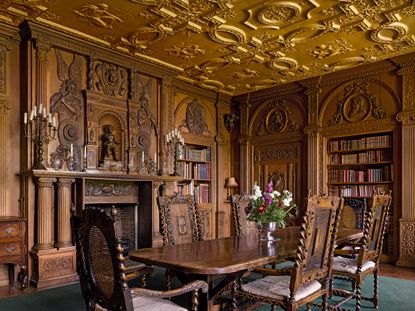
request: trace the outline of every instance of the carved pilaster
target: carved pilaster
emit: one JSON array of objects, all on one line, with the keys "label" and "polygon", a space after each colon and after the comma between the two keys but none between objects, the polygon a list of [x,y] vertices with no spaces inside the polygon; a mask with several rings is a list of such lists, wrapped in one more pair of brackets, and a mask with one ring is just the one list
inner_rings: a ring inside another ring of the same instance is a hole
[{"label": "carved pilaster", "polygon": [[47,76],[47,71],[46,64],[50,50],[50,47],[37,41],[36,42],[36,79],[37,101],[36,105],[41,103],[44,104],[48,102],[47,93],[47,88],[46,81],[48,81]]},{"label": "carved pilaster", "polygon": [[[413,177],[415,174],[415,124],[414,120],[415,113],[408,114],[412,117],[410,117],[406,114],[400,113],[400,120],[404,114],[403,124],[413,124],[411,125],[402,125],[402,156],[401,163],[402,167],[401,182],[401,187],[399,195],[401,196],[401,213],[402,217],[400,221],[400,235],[399,248],[400,250],[398,264],[415,267],[415,259],[414,242],[415,238],[414,234],[415,222],[415,181]],[[409,122],[408,120],[413,120]]]},{"label": "carved pilaster", "polygon": [[58,195],[57,199],[57,243],[54,245],[58,248],[72,246],[71,230],[70,225],[70,219],[71,197],[71,185],[75,180],[71,178],[59,178],[57,184],[57,191]]},{"label": "carved pilaster", "polygon": [[415,88],[414,90],[415,76],[415,69],[413,65],[409,65],[411,66],[404,67],[399,70],[398,69],[398,74],[402,76],[402,91],[403,95],[402,100],[402,105],[403,111],[414,110],[415,106],[414,100],[415,100],[414,96]]},{"label": "carved pilaster", "polygon": [[317,125],[310,125],[304,128],[304,132],[307,136],[307,189],[309,190],[314,194],[318,194],[319,192],[321,182],[319,173],[321,168],[320,165],[321,161],[320,160],[321,155],[319,150],[321,135],[320,137],[321,127]]},{"label": "carved pilaster", "polygon": [[37,181],[37,238],[38,236],[37,244],[35,247],[36,250],[44,250],[53,248],[53,234],[54,230],[53,215],[53,206],[52,202],[53,196],[53,183],[57,180],[54,178],[38,178]]},{"label": "carved pilaster", "polygon": [[11,105],[8,99],[0,99],[0,146],[2,146],[0,153],[0,159],[2,159],[0,162],[0,217],[6,215],[7,203],[7,195],[6,197],[8,187],[7,182],[7,170],[9,153],[8,148],[4,148],[7,146],[7,141],[10,136],[9,133],[9,112],[11,108]]},{"label": "carved pilaster", "polygon": [[87,80],[87,84],[88,90],[93,91],[94,91],[94,64],[96,59],[94,54],[91,54],[88,59],[88,65]]},{"label": "carved pilaster", "polygon": [[403,126],[411,126],[415,125],[415,110],[411,110],[413,111],[407,111],[398,113],[396,117],[396,120],[402,123]]}]

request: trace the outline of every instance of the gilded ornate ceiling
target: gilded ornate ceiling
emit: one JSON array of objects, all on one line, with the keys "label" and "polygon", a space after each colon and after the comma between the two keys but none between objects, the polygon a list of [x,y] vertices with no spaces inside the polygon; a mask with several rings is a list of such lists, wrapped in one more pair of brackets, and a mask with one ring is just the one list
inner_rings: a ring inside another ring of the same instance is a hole
[{"label": "gilded ornate ceiling", "polygon": [[0,20],[17,25],[25,19],[30,19],[125,52],[179,70],[179,79],[224,93],[234,95],[327,73],[415,51],[415,7],[412,0],[303,0],[281,1],[250,0],[39,0],[0,0]]}]

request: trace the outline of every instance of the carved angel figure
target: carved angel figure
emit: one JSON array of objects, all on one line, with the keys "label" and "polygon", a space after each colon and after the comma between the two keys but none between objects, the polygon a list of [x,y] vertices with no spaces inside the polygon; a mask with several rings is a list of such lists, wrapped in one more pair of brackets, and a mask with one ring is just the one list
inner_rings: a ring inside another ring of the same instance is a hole
[{"label": "carved angel figure", "polygon": [[122,22],[120,18],[115,15],[108,12],[109,5],[102,3],[96,5],[92,4],[84,5],[81,9],[73,11],[81,17],[86,20],[89,24],[112,29],[112,26],[115,21]]},{"label": "carved angel figure", "polygon": [[58,91],[51,96],[50,102],[51,112],[57,112],[60,114],[60,118],[68,117],[76,121],[81,119],[82,114],[82,95],[79,88],[81,83],[81,73],[82,60],[79,55],[74,55],[73,60],[68,69],[68,66],[64,60],[60,51],[56,49],[57,67],[57,74],[58,78],[62,83]]}]

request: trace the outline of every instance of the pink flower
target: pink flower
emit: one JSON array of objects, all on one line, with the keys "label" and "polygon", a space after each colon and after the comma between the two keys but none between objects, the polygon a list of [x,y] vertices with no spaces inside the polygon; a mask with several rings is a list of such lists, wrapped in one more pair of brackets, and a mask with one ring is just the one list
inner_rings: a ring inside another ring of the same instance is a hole
[{"label": "pink flower", "polygon": [[263,205],[258,208],[258,212],[261,214],[265,212],[266,210],[266,206]]}]

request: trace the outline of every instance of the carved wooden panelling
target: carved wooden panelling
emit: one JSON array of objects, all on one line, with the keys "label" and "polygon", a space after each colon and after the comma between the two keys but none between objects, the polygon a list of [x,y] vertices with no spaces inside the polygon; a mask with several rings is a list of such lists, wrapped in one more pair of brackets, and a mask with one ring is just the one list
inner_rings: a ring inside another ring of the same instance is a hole
[{"label": "carved wooden panelling", "polygon": [[400,221],[400,226],[400,257],[406,259],[410,259],[414,260],[415,258],[415,222]]},{"label": "carved wooden panelling", "polygon": [[297,159],[297,151],[296,147],[291,149],[286,149],[266,150],[259,151],[256,156],[258,162],[259,161],[269,161],[276,160],[274,161],[289,160],[293,160]]},{"label": "carved wooden panelling", "polygon": [[102,62],[97,62],[94,67],[95,75],[95,88],[98,92],[102,94],[119,98],[126,99],[128,94],[128,75],[127,70],[119,66],[113,64]]},{"label": "carved wooden panelling", "polygon": [[88,196],[138,196],[137,186],[135,184],[126,182],[116,182],[116,183],[96,181],[96,182],[92,181],[88,181],[85,186],[85,195]]},{"label": "carved wooden panelling", "polygon": [[295,131],[297,128],[296,121],[291,111],[288,107],[290,103],[285,99],[276,99],[271,101],[267,104],[264,103],[264,107],[266,104],[266,109],[261,111],[262,117],[260,118],[258,126],[256,130],[256,135],[260,136],[273,134],[280,133],[286,131]]}]

